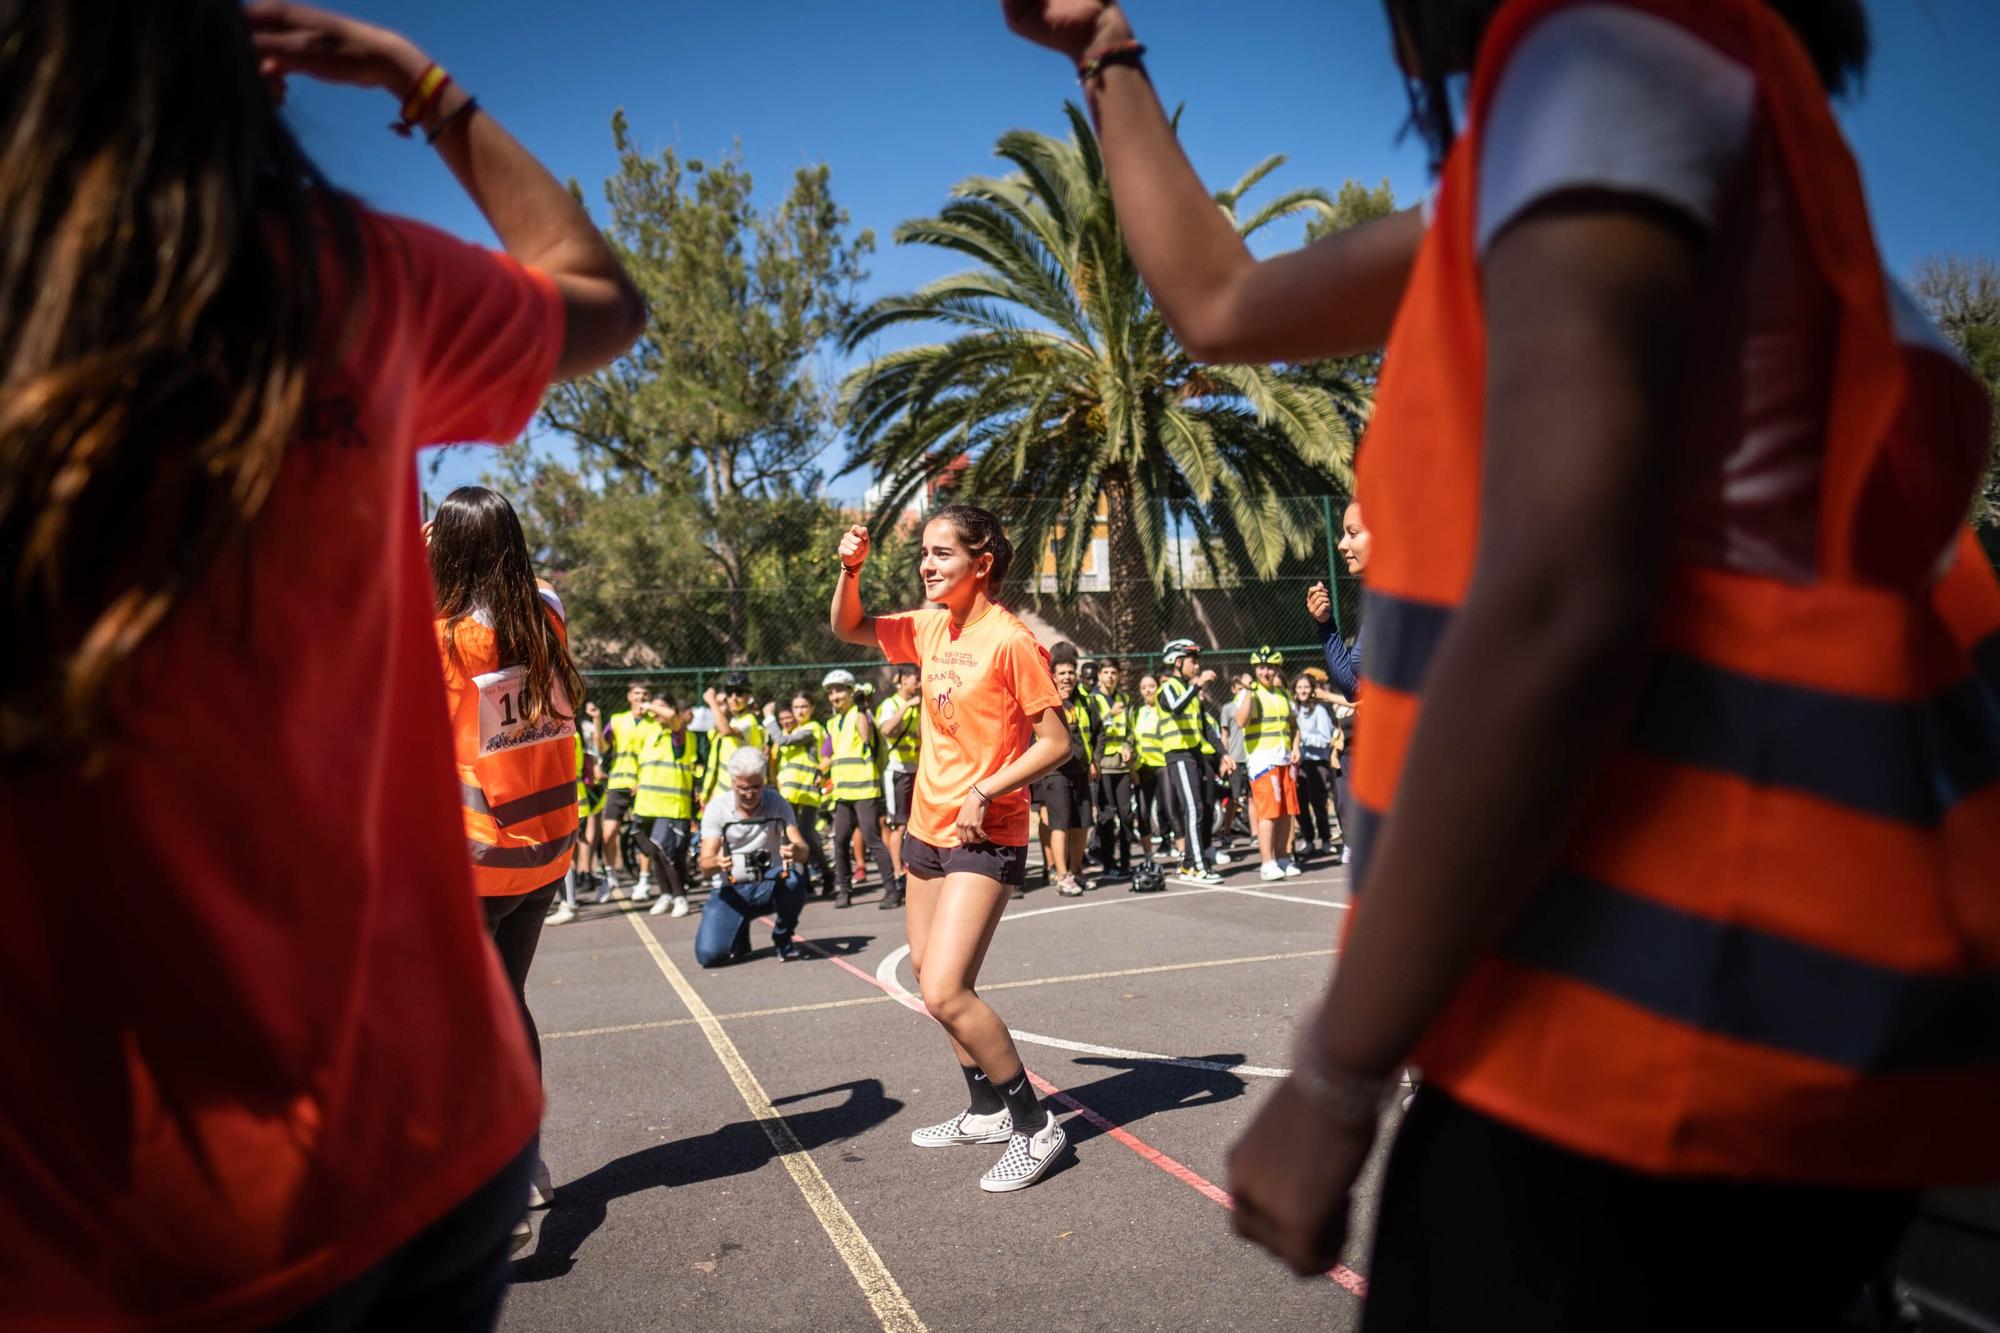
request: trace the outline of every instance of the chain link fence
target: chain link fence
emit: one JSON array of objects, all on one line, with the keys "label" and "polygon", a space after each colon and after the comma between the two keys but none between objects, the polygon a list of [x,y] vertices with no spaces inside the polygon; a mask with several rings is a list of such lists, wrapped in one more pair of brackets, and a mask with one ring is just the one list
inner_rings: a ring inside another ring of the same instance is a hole
[{"label": "chain link fence", "polygon": [[[1286,500],[1279,521],[1287,536],[1284,553],[1268,578],[1248,566],[1241,542],[1200,535],[1203,525],[1168,513],[1161,518],[1163,577],[1112,577],[1108,515],[1101,506],[1073,590],[1065,594],[1056,575],[1064,533],[1053,537],[1038,554],[1020,550],[998,599],[1026,622],[1045,646],[1072,642],[1087,661],[1111,656],[1126,668],[1128,681],[1158,670],[1165,640],[1190,637],[1205,649],[1205,663],[1224,677],[1248,670],[1250,652],[1265,644],[1282,650],[1289,674],[1323,663],[1317,626],[1306,610],[1306,593],[1317,582],[1329,586],[1337,628],[1350,641],[1360,626],[1361,590],[1338,551],[1344,500],[1314,495]],[[783,578],[763,578],[738,586],[678,586],[663,576],[642,587],[593,587],[589,594],[573,597],[559,571],[555,577],[568,603],[572,645],[593,699],[608,712],[622,707],[626,687],[637,682],[694,704],[732,670],[746,673],[758,700],[787,700],[801,690],[817,697],[823,675],[838,667],[887,688],[887,665],[877,656],[834,639],[827,628],[827,605],[839,568],[831,548],[822,557],[796,563]],[[875,550],[863,575],[863,602],[872,613],[922,606],[915,556],[922,515],[913,511],[892,525],[875,525]],[[1127,652],[1117,652],[1115,627],[1121,612],[1140,626],[1140,636]],[[723,651],[723,643],[747,644],[747,650]]]}]

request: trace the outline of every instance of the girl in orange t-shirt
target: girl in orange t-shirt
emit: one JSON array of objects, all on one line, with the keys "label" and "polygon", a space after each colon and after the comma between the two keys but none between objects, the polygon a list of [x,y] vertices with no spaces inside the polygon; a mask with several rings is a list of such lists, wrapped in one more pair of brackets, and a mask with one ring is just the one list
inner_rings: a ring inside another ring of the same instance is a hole
[{"label": "girl in orange t-shirt", "polygon": [[979,1183],[989,1193],[1022,1189],[1039,1179],[1067,1142],[1053,1115],[1041,1107],[1007,1027],[975,990],[978,969],[1012,891],[1024,881],[1028,822],[1027,786],[1069,758],[1070,742],[1046,654],[1022,622],[990,599],[1012,560],[1012,547],[992,513],[962,504],[935,513],[924,528],[920,570],[932,608],[868,618],[861,608],[858,577],[871,545],[867,529],[855,525],[840,541],[842,571],[832,597],[830,627],[843,641],[878,648],[892,661],[916,661],[923,674],[924,738],[904,845],[909,953],[927,1011],[946,1029],[970,1092],[969,1108],[945,1121],[913,1131],[912,1142],[921,1147],[1004,1142],[1008,1148]]}]

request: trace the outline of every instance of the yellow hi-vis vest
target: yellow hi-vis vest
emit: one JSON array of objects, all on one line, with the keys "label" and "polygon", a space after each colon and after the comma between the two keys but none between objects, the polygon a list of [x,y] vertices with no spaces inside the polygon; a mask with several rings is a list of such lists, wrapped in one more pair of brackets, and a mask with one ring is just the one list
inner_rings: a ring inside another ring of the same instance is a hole
[{"label": "yellow hi-vis vest", "polygon": [[577,787],[578,795],[579,817],[586,819],[602,810],[606,798],[606,791],[602,788],[593,796],[583,776],[586,766],[586,749],[583,738],[583,733],[579,731],[576,737],[576,745],[578,780]]},{"label": "yellow hi-vis vest", "polygon": [[609,722],[615,754],[607,782],[607,790],[633,790],[638,782],[639,757],[645,738],[635,736],[635,729],[647,725],[659,725],[649,717],[643,718],[627,710],[612,715]]},{"label": "yellow hi-vis vest", "polygon": [[780,794],[793,806],[820,807],[826,799],[822,782],[821,753],[827,733],[825,727],[817,721],[810,721],[794,729],[811,733],[809,740],[777,747],[777,785]]},{"label": "yellow hi-vis vest", "polygon": [[640,776],[633,807],[635,815],[644,818],[692,819],[693,797],[696,773],[700,760],[699,739],[685,730],[678,735],[663,729],[649,738],[639,760]]},{"label": "yellow hi-vis vest", "polygon": [[1292,699],[1285,692],[1267,687],[1259,683],[1251,691],[1254,701],[1252,718],[1244,730],[1245,753],[1251,759],[1269,758],[1280,763],[1288,761],[1291,748]]},{"label": "yellow hi-vis vest", "polygon": [[1165,767],[1165,753],[1161,733],[1161,713],[1155,704],[1143,704],[1138,710],[1136,720],[1136,766],[1141,769]]},{"label": "yellow hi-vis vest", "polygon": [[[756,713],[746,712],[727,718],[718,717],[716,729],[712,736],[707,770],[700,788],[704,801],[712,799],[718,788],[725,785],[723,778],[726,762],[735,751],[745,745],[768,751],[765,731]],[[747,718],[751,724],[746,734],[738,734],[733,724]]]},{"label": "yellow hi-vis vest", "polygon": [[833,717],[827,725],[831,748],[832,797],[835,802],[878,799],[880,790],[871,749],[861,731],[861,712],[851,706]]},{"label": "yellow hi-vis vest", "polygon": [[1182,690],[1198,695],[1196,687],[1177,676],[1161,684],[1157,716],[1156,731],[1161,740],[1163,755],[1184,751],[1195,752],[1203,749],[1202,704],[1198,697],[1186,703],[1179,713],[1169,707],[1165,696],[1169,690]]},{"label": "yellow hi-vis vest", "polygon": [[914,771],[920,751],[922,696],[909,701],[904,728],[892,742],[882,730],[887,716],[894,710],[900,709],[903,702],[899,695],[893,695],[876,711],[875,720],[878,732],[882,734],[885,750],[885,762],[888,757],[896,758],[905,770]]}]

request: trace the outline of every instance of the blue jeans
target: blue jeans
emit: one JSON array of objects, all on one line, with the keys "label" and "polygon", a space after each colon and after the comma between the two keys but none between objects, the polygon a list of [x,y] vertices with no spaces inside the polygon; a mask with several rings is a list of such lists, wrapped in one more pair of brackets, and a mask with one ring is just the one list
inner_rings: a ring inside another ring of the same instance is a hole
[{"label": "blue jeans", "polygon": [[798,922],[807,894],[806,876],[802,867],[793,866],[762,880],[726,885],[712,891],[703,909],[695,944],[697,962],[706,969],[726,961],[732,954],[749,949],[749,919],[775,907],[776,921],[772,935],[774,946],[788,943]]}]

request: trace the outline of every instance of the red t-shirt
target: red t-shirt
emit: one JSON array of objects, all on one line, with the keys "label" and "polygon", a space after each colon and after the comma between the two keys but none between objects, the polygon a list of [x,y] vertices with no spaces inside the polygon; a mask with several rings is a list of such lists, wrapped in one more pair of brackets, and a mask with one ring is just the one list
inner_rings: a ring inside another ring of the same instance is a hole
[{"label": "red t-shirt", "polygon": [[473,1191],[525,1147],[541,1115],[539,1081],[471,888],[436,648],[413,457],[420,443],[511,438],[525,427],[551,374],[564,332],[561,301],[547,277],[411,221],[365,216],[366,292],[329,303],[362,314],[344,369],[314,382],[299,436],[244,550],[213,566],[146,646],[121,681],[108,763],[95,778],[13,769],[0,772],[0,859],[13,886],[0,951],[0,1327],[256,1327],[297,1310],[362,1273]]},{"label": "red t-shirt", "polygon": [[[874,622],[877,640],[889,661],[916,661],[923,673],[924,729],[909,823],[911,833],[938,848],[957,846],[956,819],[972,786],[1017,760],[1033,742],[1032,718],[1060,704],[1046,652],[1023,623],[1002,607],[995,605],[954,632],[947,610],[926,609],[877,617]],[[1025,787],[995,798],[983,826],[989,840],[1000,845],[1026,845],[1030,794]]]}]

